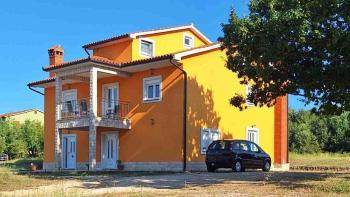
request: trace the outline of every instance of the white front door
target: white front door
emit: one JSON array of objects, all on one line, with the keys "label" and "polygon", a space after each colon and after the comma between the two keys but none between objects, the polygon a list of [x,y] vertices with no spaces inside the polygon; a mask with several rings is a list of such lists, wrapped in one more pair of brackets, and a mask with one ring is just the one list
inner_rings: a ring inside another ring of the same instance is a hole
[{"label": "white front door", "polygon": [[62,145],[63,155],[62,153],[63,159],[63,167],[66,169],[75,169],[76,167],[76,136],[74,135],[63,135],[63,141]]},{"label": "white front door", "polygon": [[115,133],[104,133],[106,134],[102,134],[102,168],[109,169],[116,169],[117,167],[118,153],[118,149],[117,151],[118,145],[117,146],[118,139],[117,141],[118,135]]}]

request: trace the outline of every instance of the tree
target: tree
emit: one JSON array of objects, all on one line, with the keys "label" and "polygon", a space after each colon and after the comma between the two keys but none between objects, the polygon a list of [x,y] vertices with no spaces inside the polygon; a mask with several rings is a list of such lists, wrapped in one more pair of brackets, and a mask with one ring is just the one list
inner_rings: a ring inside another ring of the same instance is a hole
[{"label": "tree", "polygon": [[43,127],[39,122],[35,121],[31,121],[27,120],[22,124],[20,124],[11,120],[0,120],[0,153],[4,153],[8,154],[11,159],[16,158],[25,157],[23,156],[35,157],[40,156],[43,150]]},{"label": "tree", "polygon": [[34,121],[26,120],[21,126],[21,133],[23,137],[23,140],[25,144],[27,152],[28,157],[37,157],[40,152],[42,152],[43,148],[43,128],[40,122],[36,121]]},{"label": "tree", "polygon": [[[316,111],[331,114],[340,113],[350,109],[350,81],[348,75],[350,71],[350,0],[316,0],[312,1],[306,0],[288,0],[284,1],[272,0],[251,0],[249,6],[250,12],[249,16],[239,19],[232,9],[228,23],[222,25],[224,36],[219,39],[226,50],[227,58],[227,67],[238,74],[242,84],[252,83],[252,91],[247,98],[260,106],[273,106],[277,97],[289,94],[302,96],[305,103],[314,102],[317,106]],[[242,95],[234,95],[230,102],[235,106],[243,110],[246,97]]]}]

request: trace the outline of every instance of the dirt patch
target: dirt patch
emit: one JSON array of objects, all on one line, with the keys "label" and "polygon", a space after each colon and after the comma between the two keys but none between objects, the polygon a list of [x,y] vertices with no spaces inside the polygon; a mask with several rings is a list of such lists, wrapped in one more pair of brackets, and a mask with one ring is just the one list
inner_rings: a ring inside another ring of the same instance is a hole
[{"label": "dirt patch", "polygon": [[[347,196],[350,186],[350,175],[346,174],[311,172],[255,172],[233,173],[229,171],[220,171],[215,173],[208,173],[204,172],[198,173],[181,173],[157,175],[123,176],[114,175],[92,176],[80,177],[77,180],[73,179],[62,180],[59,184],[39,187],[32,189],[20,190],[0,193],[0,195],[13,196],[114,196],[118,195],[133,196],[140,196],[168,195],[177,196],[220,195],[237,196],[288,195],[295,196],[306,195],[310,196],[327,194],[328,195],[342,195]],[[336,188],[334,191],[331,184],[327,190],[321,190],[320,185],[333,183],[335,179],[343,184],[342,188]]]}]

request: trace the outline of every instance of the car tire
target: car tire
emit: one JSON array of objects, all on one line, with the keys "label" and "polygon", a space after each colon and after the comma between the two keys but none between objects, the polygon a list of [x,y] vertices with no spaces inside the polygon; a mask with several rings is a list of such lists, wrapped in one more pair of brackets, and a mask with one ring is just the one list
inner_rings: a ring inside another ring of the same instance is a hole
[{"label": "car tire", "polygon": [[215,172],[216,168],[212,166],[208,165],[207,166],[207,171],[210,172]]},{"label": "car tire", "polygon": [[233,165],[232,170],[235,172],[241,172],[243,168],[241,162],[239,161],[235,161]]},{"label": "car tire", "polygon": [[263,166],[262,170],[266,172],[270,171],[271,165],[269,161],[265,161]]}]

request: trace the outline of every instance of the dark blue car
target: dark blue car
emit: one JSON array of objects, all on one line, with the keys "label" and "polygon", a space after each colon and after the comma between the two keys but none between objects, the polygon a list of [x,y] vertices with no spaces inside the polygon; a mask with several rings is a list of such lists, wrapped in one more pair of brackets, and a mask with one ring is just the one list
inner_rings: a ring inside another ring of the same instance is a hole
[{"label": "dark blue car", "polygon": [[232,168],[233,171],[236,172],[244,171],[246,169],[261,169],[264,171],[269,171],[271,166],[271,160],[270,156],[261,149],[258,145],[253,142],[245,140],[216,140],[211,143],[208,147],[206,154],[206,164],[208,172],[212,172],[219,168]]}]

